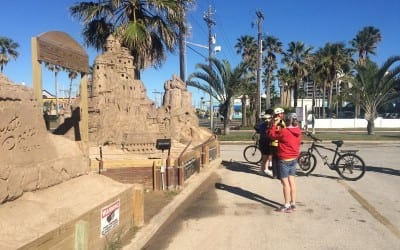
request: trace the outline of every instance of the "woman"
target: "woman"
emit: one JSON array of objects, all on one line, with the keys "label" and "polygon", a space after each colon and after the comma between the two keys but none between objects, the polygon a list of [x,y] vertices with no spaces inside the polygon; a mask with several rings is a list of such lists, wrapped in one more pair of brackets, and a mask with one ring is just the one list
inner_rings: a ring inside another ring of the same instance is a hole
[{"label": "woman", "polygon": [[300,153],[301,137],[301,130],[298,125],[297,116],[293,113],[288,116],[286,120],[286,127],[280,126],[283,121],[278,116],[274,121],[274,123],[268,133],[271,138],[279,142],[276,154],[279,161],[279,177],[283,186],[283,192],[285,204],[276,211],[289,213],[294,211],[296,207],[295,203],[296,199],[296,190],[295,179],[297,159]]}]

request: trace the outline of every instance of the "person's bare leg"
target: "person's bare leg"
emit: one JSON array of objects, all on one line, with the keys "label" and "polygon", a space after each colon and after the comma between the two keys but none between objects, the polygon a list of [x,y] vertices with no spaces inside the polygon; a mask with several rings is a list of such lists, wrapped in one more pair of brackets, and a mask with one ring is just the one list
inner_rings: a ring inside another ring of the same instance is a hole
[{"label": "person's bare leg", "polygon": [[285,206],[289,205],[291,200],[291,191],[290,189],[289,178],[287,177],[281,179],[281,182],[283,186],[283,192],[285,204]]},{"label": "person's bare leg", "polygon": [[290,188],[290,202],[293,204],[295,204],[296,198],[296,189],[295,178],[294,176],[290,176],[288,177],[288,181]]},{"label": "person's bare leg", "polygon": [[263,155],[262,157],[260,169],[260,173],[262,174],[266,173],[265,172],[267,161],[267,155]]},{"label": "person's bare leg", "polygon": [[269,168],[267,169],[272,170],[272,155],[267,155],[266,158],[267,156],[266,164],[266,168]]},{"label": "person's bare leg", "polygon": [[266,167],[267,161],[267,155],[262,155],[262,159],[260,169],[261,167],[261,173],[264,173],[265,170],[267,166]]}]

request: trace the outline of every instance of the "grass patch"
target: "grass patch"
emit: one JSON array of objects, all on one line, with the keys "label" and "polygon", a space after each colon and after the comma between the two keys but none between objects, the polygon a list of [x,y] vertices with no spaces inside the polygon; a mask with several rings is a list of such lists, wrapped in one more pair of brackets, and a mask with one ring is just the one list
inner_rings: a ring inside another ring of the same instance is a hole
[{"label": "grass patch", "polygon": [[[324,141],[325,140],[329,141],[330,140],[358,141],[400,141],[400,131],[391,132],[385,131],[375,131],[375,135],[368,135],[366,131],[360,131],[354,132],[354,130],[341,130],[341,132],[329,130],[331,131],[325,130],[326,131],[316,131],[315,136],[320,139]],[[253,132],[247,131],[236,131],[231,133],[228,135],[219,135],[218,138],[221,141],[251,141],[252,139]],[[303,141],[311,141],[311,139],[303,134]]]}]

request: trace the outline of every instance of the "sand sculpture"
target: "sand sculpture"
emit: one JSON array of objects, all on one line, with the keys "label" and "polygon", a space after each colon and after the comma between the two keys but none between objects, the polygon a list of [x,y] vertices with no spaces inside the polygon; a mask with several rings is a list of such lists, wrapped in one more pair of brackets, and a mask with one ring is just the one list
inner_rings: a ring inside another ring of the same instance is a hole
[{"label": "sand sculpture", "polygon": [[209,130],[199,127],[198,119],[192,106],[192,97],[185,84],[179,77],[175,76],[165,82],[164,87],[165,92],[162,106],[157,108],[152,100],[146,96],[146,89],[142,81],[134,79],[134,73],[133,58],[127,49],[121,46],[117,40],[110,36],[107,41],[104,52],[95,59],[93,70],[93,78],[88,90],[89,100],[89,139],[92,146],[107,146],[131,154],[135,154],[139,157],[147,157],[153,154],[159,154],[155,147],[157,138],[172,138],[172,148],[179,148],[191,142],[191,145],[196,145],[205,141],[211,136]]},{"label": "sand sculpture", "polygon": [[158,108],[146,95],[146,89],[142,81],[134,79],[134,69],[132,57],[127,49],[122,47],[111,35],[107,42],[104,53],[96,58],[94,65],[93,78],[89,86],[89,146],[84,142],[71,140],[71,135],[60,136],[49,133],[46,129],[41,105],[35,99],[31,88],[11,83],[4,75],[0,75],[0,203],[16,199],[26,192],[33,191],[53,186],[69,179],[86,174],[90,171],[89,164],[92,150],[86,151],[87,147],[95,148],[99,146],[104,147],[106,152],[115,151],[122,152],[122,157],[132,159],[147,159],[151,157],[158,157],[161,153],[156,147],[156,140],[160,138],[171,138],[171,157],[179,155],[186,146],[194,147],[206,141],[211,135],[210,130],[198,126],[199,122],[191,103],[191,94],[187,89],[185,83],[176,76],[165,82],[164,87],[165,91],[162,105]]},{"label": "sand sculpture", "polygon": [[59,136],[52,135],[46,129],[40,104],[34,98],[32,89],[24,86],[14,84],[7,79],[4,75],[0,74],[0,188],[0,203],[16,199],[26,192],[46,188],[60,183],[67,180],[84,174],[89,171],[88,164],[88,158],[81,151],[78,143]]}]

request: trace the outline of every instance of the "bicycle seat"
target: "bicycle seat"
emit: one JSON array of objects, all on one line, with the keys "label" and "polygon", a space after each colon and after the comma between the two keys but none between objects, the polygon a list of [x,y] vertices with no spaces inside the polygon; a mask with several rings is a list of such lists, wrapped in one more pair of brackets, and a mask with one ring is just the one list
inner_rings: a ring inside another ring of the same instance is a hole
[{"label": "bicycle seat", "polygon": [[344,143],[343,140],[333,140],[335,141],[330,141],[338,147],[341,147],[343,144]]},{"label": "bicycle seat", "polygon": [[360,150],[342,150],[339,152],[344,153],[354,153],[354,154],[358,152]]}]

